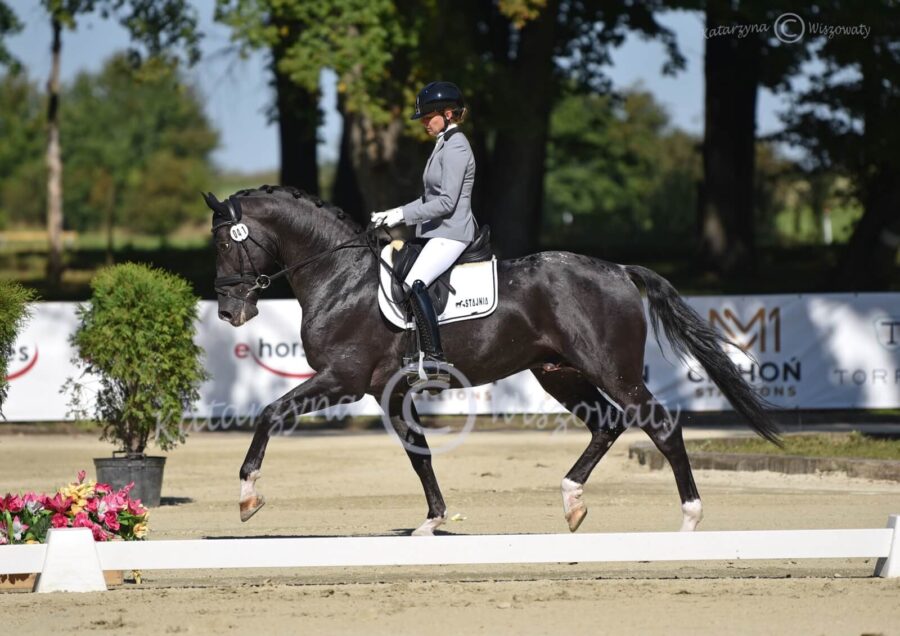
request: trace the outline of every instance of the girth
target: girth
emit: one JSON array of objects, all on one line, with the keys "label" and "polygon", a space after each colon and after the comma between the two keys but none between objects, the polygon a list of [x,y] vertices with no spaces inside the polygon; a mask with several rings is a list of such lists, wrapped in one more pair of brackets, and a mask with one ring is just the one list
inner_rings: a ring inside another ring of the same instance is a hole
[{"label": "girth", "polygon": [[[457,265],[490,260],[493,256],[490,244],[490,227],[486,225],[480,227],[473,241],[460,256],[455,263],[437,278],[427,289],[436,313],[438,317],[444,310],[448,301],[450,293],[454,291],[450,283],[451,270]],[[391,287],[392,298],[397,304],[406,302],[406,295],[402,287],[402,282],[406,277],[422,250],[425,243],[428,239],[418,238],[404,243],[400,250],[394,250],[393,257],[393,268],[395,273]]]}]

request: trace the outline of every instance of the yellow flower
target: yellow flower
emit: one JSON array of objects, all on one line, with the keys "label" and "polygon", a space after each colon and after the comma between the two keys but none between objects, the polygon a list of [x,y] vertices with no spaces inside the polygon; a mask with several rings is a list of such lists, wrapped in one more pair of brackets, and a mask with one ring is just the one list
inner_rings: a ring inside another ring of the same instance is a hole
[{"label": "yellow flower", "polygon": [[60,489],[59,492],[63,498],[70,498],[77,501],[79,500],[83,500],[93,495],[94,487],[93,481],[80,484],[70,484]]},{"label": "yellow flower", "polygon": [[139,523],[134,526],[134,536],[137,538],[141,538],[145,537],[148,531],[147,523]]}]

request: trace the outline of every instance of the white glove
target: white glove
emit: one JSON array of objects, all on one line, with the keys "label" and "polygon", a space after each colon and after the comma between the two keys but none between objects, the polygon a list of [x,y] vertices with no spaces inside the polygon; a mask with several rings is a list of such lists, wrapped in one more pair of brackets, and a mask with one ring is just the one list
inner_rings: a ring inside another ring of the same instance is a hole
[{"label": "white glove", "polygon": [[379,227],[383,225],[390,228],[400,224],[404,222],[404,219],[402,207],[398,207],[385,211],[372,213],[371,217],[371,221],[375,227]]}]

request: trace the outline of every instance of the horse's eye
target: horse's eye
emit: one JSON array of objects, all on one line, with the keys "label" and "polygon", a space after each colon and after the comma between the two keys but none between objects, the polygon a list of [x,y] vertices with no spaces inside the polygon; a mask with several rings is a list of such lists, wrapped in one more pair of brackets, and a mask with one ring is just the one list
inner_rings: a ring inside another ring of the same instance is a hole
[{"label": "horse's eye", "polygon": [[230,246],[230,241],[218,241],[217,244],[218,249],[223,252],[228,250]]}]

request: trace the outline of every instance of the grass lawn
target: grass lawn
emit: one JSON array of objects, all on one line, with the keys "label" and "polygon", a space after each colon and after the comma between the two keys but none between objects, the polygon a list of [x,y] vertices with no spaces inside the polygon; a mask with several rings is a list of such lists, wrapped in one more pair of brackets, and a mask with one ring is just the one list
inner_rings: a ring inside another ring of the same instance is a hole
[{"label": "grass lawn", "polygon": [[781,449],[758,437],[737,440],[731,439],[718,439],[690,441],[686,443],[688,450],[694,452],[710,452],[785,455],[798,455],[820,457],[837,457],[900,460],[900,439],[885,439],[868,436],[858,432],[830,434],[803,434],[784,437],[785,448]]}]

